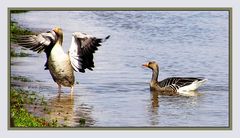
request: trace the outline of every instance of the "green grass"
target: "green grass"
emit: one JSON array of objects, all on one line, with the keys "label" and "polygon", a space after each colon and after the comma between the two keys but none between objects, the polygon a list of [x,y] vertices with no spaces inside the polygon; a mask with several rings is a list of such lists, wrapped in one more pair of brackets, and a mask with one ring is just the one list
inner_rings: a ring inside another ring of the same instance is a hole
[{"label": "green grass", "polygon": [[[38,105],[43,106],[43,112],[47,114],[50,114],[51,112],[48,108],[47,102],[45,100],[43,96],[40,96],[36,94],[36,92],[31,91],[27,91],[25,90],[12,87],[10,90],[10,127],[15,127],[13,128],[20,127],[24,127],[28,128],[41,127],[41,128],[46,127],[68,127],[68,126],[64,124],[60,124],[57,119],[48,120],[44,118],[34,116],[32,113],[29,113],[26,107],[26,105],[32,105],[36,106],[34,107],[35,109],[37,104]],[[80,118],[78,123],[79,123],[78,127],[85,127],[86,123],[86,119],[82,118]],[[68,117],[64,117],[64,121],[68,121]]]},{"label": "green grass", "polygon": [[10,126],[13,127],[59,127],[57,120],[54,120],[48,121],[43,118],[37,117],[28,112],[28,111],[24,106],[24,105],[29,104],[33,104],[35,101],[36,103],[39,98],[39,97],[36,93],[28,91],[23,90],[21,89],[11,88],[10,93]]}]

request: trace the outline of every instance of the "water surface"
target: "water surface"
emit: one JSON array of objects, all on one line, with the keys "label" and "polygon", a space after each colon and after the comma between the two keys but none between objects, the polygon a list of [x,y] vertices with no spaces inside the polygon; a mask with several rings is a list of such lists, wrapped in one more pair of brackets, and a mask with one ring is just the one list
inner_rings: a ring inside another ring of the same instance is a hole
[{"label": "water surface", "polygon": [[[16,21],[22,26],[37,31],[46,31],[56,26],[63,28],[64,34],[64,48],[66,52],[70,45],[71,33],[75,31],[80,31],[100,37],[111,35],[111,37],[94,55],[95,66],[94,71],[88,71],[85,73],[75,73],[78,84],[75,85],[75,93],[73,102],[68,102],[70,88],[63,88],[63,95],[60,99],[56,100],[57,94],[57,86],[53,81],[48,71],[44,70],[45,58],[45,54],[36,54],[32,57],[11,58],[11,74],[25,76],[35,80],[41,80],[31,85],[27,85],[23,88],[34,90],[44,95],[48,98],[49,102],[57,109],[56,105],[60,105],[59,112],[65,113],[61,110],[69,110],[70,118],[68,124],[74,126],[78,126],[78,119],[85,116],[89,126],[98,127],[111,127],[115,126],[126,127],[132,126],[169,127],[180,127],[185,126],[198,127],[202,126],[213,127],[224,127],[228,126],[229,111],[228,72],[228,11],[32,11],[27,13],[13,14],[11,18]],[[160,80],[172,76],[199,77],[205,77],[209,81],[199,89],[200,96],[187,97],[179,96],[175,97],[163,96],[158,95],[149,91],[149,83],[151,76],[151,71],[140,66],[150,60],[154,60],[158,62],[160,66]]]}]

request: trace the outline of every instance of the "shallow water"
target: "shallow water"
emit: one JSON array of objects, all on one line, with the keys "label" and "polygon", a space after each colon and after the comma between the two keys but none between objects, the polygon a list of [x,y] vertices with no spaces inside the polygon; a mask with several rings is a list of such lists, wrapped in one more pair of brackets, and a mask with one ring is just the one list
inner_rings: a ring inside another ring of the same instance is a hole
[{"label": "shallow water", "polygon": [[[16,21],[22,26],[38,31],[46,31],[56,26],[62,27],[64,32],[64,49],[67,51],[69,47],[71,38],[71,33],[75,31],[80,31],[100,37],[111,35],[111,38],[101,46],[94,56],[95,66],[94,71],[88,71],[85,73],[75,73],[78,84],[75,85],[75,93],[73,102],[68,103],[61,99],[67,99],[70,89],[65,87],[63,90],[63,98],[58,100],[61,110],[69,110],[69,106],[64,105],[71,105],[70,118],[68,124],[77,127],[79,118],[86,116],[88,126],[101,127],[107,127],[118,126],[125,127],[134,126],[169,127],[196,126],[224,127],[228,126],[229,111],[228,72],[228,11],[50,11],[33,11],[28,13],[13,14],[11,18]],[[160,66],[160,80],[171,76],[205,77],[209,80],[199,89],[200,96],[185,97],[181,96],[171,97],[158,95],[149,91],[149,83],[151,76],[151,71],[140,66],[150,60],[154,60],[158,62]],[[11,58],[11,75],[23,75],[39,82],[34,83],[34,86],[29,84],[23,88],[38,91],[47,97],[50,103],[56,103],[57,91],[57,86],[53,81],[48,71],[44,71],[45,58],[45,54],[36,54],[32,57]]]}]

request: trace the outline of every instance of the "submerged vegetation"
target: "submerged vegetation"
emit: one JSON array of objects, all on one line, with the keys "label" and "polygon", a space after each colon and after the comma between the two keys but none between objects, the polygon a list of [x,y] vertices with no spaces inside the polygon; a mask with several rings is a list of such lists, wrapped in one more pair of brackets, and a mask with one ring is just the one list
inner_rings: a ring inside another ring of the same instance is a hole
[{"label": "submerged vegetation", "polygon": [[[20,27],[17,22],[15,22],[11,20],[10,23],[10,42],[13,43],[17,43],[17,37],[21,35],[29,35],[34,34],[33,32],[27,29]],[[21,51],[20,53],[17,53],[14,48],[11,47],[10,52],[10,56],[13,57],[26,57],[32,55]]]},{"label": "submerged vegetation", "polygon": [[[33,32],[25,28],[20,27],[18,23],[14,21],[13,22],[11,18],[10,23],[10,41],[12,42],[16,42],[16,40],[17,36],[22,35],[28,35],[33,34]],[[11,10],[10,12],[11,14],[16,13],[14,14],[19,13],[23,13],[28,11],[26,10]]]},{"label": "submerged vegetation", "polygon": [[31,54],[26,53],[21,51],[22,52],[18,53],[13,49],[11,49],[10,52],[10,56],[13,57],[27,57],[31,55]]},{"label": "submerged vegetation", "polygon": [[20,27],[17,22],[11,21],[10,24],[10,41],[14,43],[16,43],[17,39],[18,36],[21,35],[28,35],[35,34],[31,31],[30,31],[27,29]]},{"label": "submerged vegetation", "polygon": [[16,80],[18,80],[24,82],[31,82],[33,81],[27,78],[28,77],[20,76],[11,76],[11,79]]}]

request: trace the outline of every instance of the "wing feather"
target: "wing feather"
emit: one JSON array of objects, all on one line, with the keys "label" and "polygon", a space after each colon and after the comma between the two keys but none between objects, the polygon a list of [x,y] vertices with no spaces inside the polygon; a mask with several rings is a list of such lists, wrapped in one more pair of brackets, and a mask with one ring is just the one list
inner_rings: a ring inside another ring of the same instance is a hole
[{"label": "wing feather", "polygon": [[107,37],[103,39],[101,38],[97,38],[93,36],[78,32],[75,32],[74,34],[73,32],[72,43],[69,50],[69,55],[72,66],[75,71],[80,72],[85,72],[85,69],[93,70],[94,66],[94,63],[93,58],[94,58],[93,54],[97,51],[99,46],[101,46],[101,43],[105,41],[111,36],[107,36]]},{"label": "wing feather", "polygon": [[178,88],[186,86],[191,84],[195,81],[200,81],[204,79],[205,78],[198,77],[200,78],[188,77],[173,77],[171,78],[167,78],[159,82],[160,87],[168,87],[172,85],[173,86]]},{"label": "wing feather", "polygon": [[36,52],[40,53],[46,49],[46,48],[50,46],[54,46],[55,42],[56,44],[57,37],[54,31],[49,31],[46,33],[41,33],[37,35],[29,35],[19,36],[17,40],[17,41],[19,45],[29,49]]},{"label": "wing feather", "polygon": [[17,40],[17,42],[19,45],[29,49],[35,52],[40,53],[43,51],[46,53],[47,59],[46,63],[45,64],[45,69],[48,69],[48,58],[53,47],[56,43],[58,38],[57,39],[57,35],[53,30],[45,33],[41,33],[37,35],[27,35],[19,36]]}]

